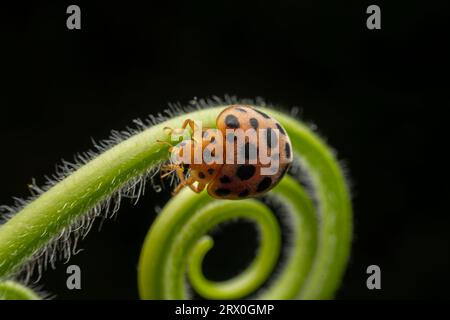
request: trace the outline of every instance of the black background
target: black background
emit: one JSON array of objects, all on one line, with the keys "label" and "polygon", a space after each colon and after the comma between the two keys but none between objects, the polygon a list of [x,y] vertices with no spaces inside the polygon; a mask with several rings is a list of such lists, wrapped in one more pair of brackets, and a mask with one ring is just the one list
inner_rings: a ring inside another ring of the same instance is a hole
[{"label": "black background", "polygon": [[[106,138],[111,129],[123,129],[134,119],[163,110],[169,102],[187,103],[192,98],[229,94],[244,98],[262,97],[287,109],[298,105],[301,119],[314,123],[348,168],[354,196],[354,242],[350,262],[337,298],[419,298],[448,297],[450,257],[448,231],[450,224],[443,181],[446,145],[437,141],[444,133],[444,117],[440,110],[448,105],[448,28],[449,20],[444,2],[388,1],[291,1],[196,1],[135,4],[127,2],[107,3],[48,1],[10,6],[1,10],[0,181],[0,204],[12,204],[11,196],[27,196],[27,185],[34,176],[39,184],[44,182],[44,175],[53,173],[55,164],[91,147],[91,138]],[[82,291],[68,291],[65,286],[65,266],[60,262],[56,270],[47,271],[40,282],[44,289],[62,299],[137,298],[136,269],[140,248],[148,228],[155,216],[155,206],[163,206],[170,196],[149,191],[136,207],[125,202],[116,221],[107,222],[100,233],[93,231],[81,245],[85,250],[70,261],[82,267]],[[223,229],[217,238],[217,246],[207,258],[207,273],[211,278],[223,279],[244,267],[257,244],[246,239],[255,232],[250,226],[243,224]],[[370,263],[380,265],[382,272],[382,291],[367,291],[365,270]],[[366,9],[369,4],[379,4],[382,11],[382,30],[366,29]],[[82,12],[82,30],[66,29],[66,9],[69,4],[79,4]]]}]

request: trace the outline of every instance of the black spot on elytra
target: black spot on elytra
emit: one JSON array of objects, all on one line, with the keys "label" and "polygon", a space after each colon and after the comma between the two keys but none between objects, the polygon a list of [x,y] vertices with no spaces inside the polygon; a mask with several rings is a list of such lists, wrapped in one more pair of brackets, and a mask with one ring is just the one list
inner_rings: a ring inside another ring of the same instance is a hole
[{"label": "black spot on elytra", "polygon": [[216,142],[216,138],[214,137],[213,136],[210,140],[211,143],[215,143]]},{"label": "black spot on elytra", "polygon": [[256,169],[257,168],[253,165],[244,164],[239,166],[236,172],[236,174],[239,178],[241,180],[247,180],[251,178],[255,173]]},{"label": "black spot on elytra", "polygon": [[249,121],[251,126],[256,130],[258,128],[259,124],[257,119],[255,118],[251,118]]},{"label": "black spot on elytra", "polygon": [[291,148],[289,143],[287,142],[286,141],[285,148],[286,158],[290,159],[291,157]]},{"label": "black spot on elytra", "polygon": [[265,178],[261,180],[257,187],[257,192],[261,192],[269,188],[272,182],[272,179],[269,177],[265,177]]},{"label": "black spot on elytra", "polygon": [[236,107],[235,110],[239,110],[238,111],[246,113],[247,111],[245,109],[238,107]]},{"label": "black spot on elytra", "polygon": [[232,128],[236,129],[240,127],[240,125],[239,121],[237,117],[233,115],[227,115],[225,119],[225,123],[228,128]]},{"label": "black spot on elytra", "polygon": [[226,196],[230,194],[231,192],[231,190],[226,188],[219,188],[215,190],[215,194],[219,196]]},{"label": "black spot on elytra", "polygon": [[210,175],[212,175],[213,174],[215,170],[211,168],[208,168],[207,170]]},{"label": "black spot on elytra", "polygon": [[249,195],[249,191],[250,190],[246,189],[244,190],[238,194],[238,197],[245,197]]},{"label": "black spot on elytra", "polygon": [[259,109],[254,109],[254,111],[255,111],[264,117],[264,118],[268,119],[272,118],[271,117],[267,115],[267,114],[263,112],[258,110]]},{"label": "black spot on elytra", "polygon": [[[272,147],[276,147],[278,143],[278,138],[275,132],[271,128],[267,128],[266,130],[266,134],[267,146],[270,150]],[[274,139],[272,141],[272,137],[273,135]],[[273,145],[272,143],[273,141]]]},{"label": "black spot on elytra", "polygon": [[276,123],[276,125],[281,134],[286,135],[285,131],[284,130],[280,124],[278,123]]},{"label": "black spot on elytra", "polygon": [[199,172],[198,175],[200,179],[204,179],[206,177],[204,173],[203,172]]},{"label": "black spot on elytra", "polygon": [[231,181],[230,177],[229,177],[226,175],[223,176],[219,178],[220,182],[225,184],[227,183],[231,183]]}]

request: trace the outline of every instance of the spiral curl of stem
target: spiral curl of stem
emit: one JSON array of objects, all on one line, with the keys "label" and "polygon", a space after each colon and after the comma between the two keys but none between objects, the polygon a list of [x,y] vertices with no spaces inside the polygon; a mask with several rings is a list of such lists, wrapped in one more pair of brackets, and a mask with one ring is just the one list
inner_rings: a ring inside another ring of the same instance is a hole
[{"label": "spiral curl of stem", "polygon": [[[232,299],[245,297],[260,287],[273,271],[279,256],[281,243],[280,228],[270,210],[262,203],[254,199],[236,201],[216,200],[209,197],[206,192],[195,194],[188,190],[184,190],[166,205],[151,228],[143,246],[139,266],[139,292],[143,299],[182,299],[190,296],[185,279],[187,274],[193,288],[202,296],[213,299]],[[269,108],[260,108],[278,120],[290,136],[295,157],[307,173],[313,189],[316,205],[298,182],[287,175],[269,195],[281,200],[286,206],[293,231],[290,241],[292,248],[289,258],[283,263],[283,269],[269,287],[258,293],[257,298],[268,299],[314,299],[331,298],[339,285],[348,259],[351,244],[352,218],[350,196],[343,173],[333,153],[319,137],[305,125],[289,116]],[[66,177],[23,208],[0,227],[0,279],[6,278],[30,260],[40,250],[77,221],[90,210],[135,179],[168,157],[167,147],[156,141],[168,141],[168,137],[164,132],[163,127],[179,127],[187,117],[196,121],[201,121],[205,127],[214,127],[217,116],[226,106],[222,105],[178,116],[146,129],[105,151]],[[204,256],[213,247],[213,239],[206,234],[217,225],[228,219],[243,218],[254,222],[258,227],[261,237],[257,256],[248,268],[235,278],[221,282],[213,282],[204,277],[201,270]]]},{"label": "spiral curl of stem", "polygon": [[[252,199],[237,201],[211,199],[205,191],[199,195],[185,189],[181,194],[173,198],[166,206],[156,220],[148,234],[143,247],[139,267],[139,288],[141,297],[145,299],[186,299],[190,293],[186,283],[186,267],[188,277],[194,290],[203,297],[211,299],[236,299],[245,297],[252,293],[266,281],[273,271],[280,253],[281,239],[279,226],[271,211],[262,203]],[[348,259],[351,237],[351,206],[348,192],[342,172],[332,153],[318,137],[304,125],[288,116],[269,109],[263,110],[281,122],[291,138],[294,152],[307,172],[318,204],[316,209],[308,194],[301,185],[288,175],[270,192],[270,196],[277,198],[287,210],[290,225],[293,231],[290,237],[291,252],[281,271],[267,288],[253,297],[263,299],[327,299],[332,297],[339,284]],[[222,222],[236,218],[248,219],[256,224],[260,232],[260,245],[255,259],[246,270],[239,275],[226,281],[216,282],[206,279],[202,273],[202,263],[206,254],[213,246],[213,240],[207,233]]]}]

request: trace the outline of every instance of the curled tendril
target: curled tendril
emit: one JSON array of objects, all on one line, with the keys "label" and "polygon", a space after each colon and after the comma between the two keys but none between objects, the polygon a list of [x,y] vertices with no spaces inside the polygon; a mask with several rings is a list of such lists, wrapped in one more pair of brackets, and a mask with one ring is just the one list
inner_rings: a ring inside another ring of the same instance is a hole
[{"label": "curled tendril", "polygon": [[[272,212],[262,203],[252,199],[237,201],[211,199],[205,191],[198,195],[189,190],[185,190],[167,204],[149,231],[142,250],[139,267],[139,289],[141,297],[145,299],[184,299],[189,297],[189,290],[186,285],[186,272],[192,286],[198,294],[209,299],[236,299],[246,297],[260,287],[272,273],[279,257],[281,242],[280,228]],[[332,297],[339,283],[344,270],[349,252],[351,229],[351,210],[348,192],[342,173],[331,152],[311,131],[294,119],[267,109],[265,111],[280,121],[287,131],[293,144],[294,151],[309,175],[318,204],[316,209],[302,186],[290,176],[286,176],[277,187],[270,192],[270,196],[278,198],[287,210],[290,226],[293,232],[290,236],[291,251],[280,272],[267,288],[255,297],[262,299],[320,299]],[[213,239],[206,234],[219,223],[236,218],[248,219],[256,224],[260,232],[260,244],[256,258],[244,272],[232,279],[220,282],[211,281],[205,278],[202,272],[202,264],[204,256],[213,246]]]},{"label": "curled tendril", "polygon": [[[149,232],[142,250],[139,268],[139,292],[143,299],[172,299],[188,297],[188,290],[185,285],[186,272],[194,289],[206,298],[219,299],[228,299],[245,297],[261,286],[271,273],[279,257],[281,243],[280,228],[271,211],[262,203],[254,199],[235,201],[213,200],[206,193],[194,194],[188,190],[184,190],[166,205]],[[144,129],[89,159],[81,166],[57,182],[29,203],[25,203],[15,214],[0,227],[0,280],[8,278],[37,256],[54,257],[53,251],[45,251],[55,241],[66,241],[65,232],[82,228],[89,213],[95,218],[101,210],[108,210],[111,197],[131,185],[168,157],[167,147],[156,141],[167,141],[168,137],[164,132],[163,127],[179,127],[187,117],[195,121],[201,121],[205,127],[214,127],[216,118],[225,106],[220,105],[213,107],[190,112]],[[295,157],[308,174],[314,193],[315,205],[297,181],[287,175],[269,195],[282,200],[288,211],[293,232],[290,240],[292,249],[283,269],[267,289],[258,293],[258,298],[286,299],[291,298],[319,299],[332,297],[340,282],[349,254],[352,227],[350,198],[343,174],[331,150],[305,125],[289,116],[269,108],[260,108],[278,120],[290,135]],[[237,217],[251,220],[258,226],[261,236],[257,257],[245,271],[235,278],[222,282],[214,282],[204,278],[201,268],[204,256],[213,247],[213,241],[206,233],[219,223]],[[87,219],[88,231],[91,225]]]}]

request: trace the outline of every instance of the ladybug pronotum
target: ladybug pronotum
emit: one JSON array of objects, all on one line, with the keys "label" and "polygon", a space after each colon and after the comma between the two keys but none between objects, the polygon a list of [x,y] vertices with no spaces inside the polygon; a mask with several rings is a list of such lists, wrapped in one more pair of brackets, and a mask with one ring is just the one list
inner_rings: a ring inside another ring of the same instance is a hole
[{"label": "ladybug pronotum", "polygon": [[[165,176],[175,171],[180,179],[180,183],[173,192],[176,193],[185,186],[189,186],[195,192],[200,192],[206,187],[209,195],[215,198],[224,199],[241,199],[258,196],[270,190],[281,180],[293,161],[292,146],[289,138],[286,132],[279,122],[263,112],[253,107],[242,105],[233,105],[224,109],[216,119],[216,129],[202,129],[200,142],[193,137],[169,148],[169,152],[175,152],[182,156],[183,150],[191,150],[190,161],[169,164],[163,167],[164,171],[169,171]],[[253,129],[260,134],[253,136],[237,137],[239,129],[246,130]],[[196,126],[193,120],[188,119],[183,122],[182,130],[189,126],[195,132]],[[202,158],[200,162],[194,162],[194,155],[196,151],[201,151]],[[223,162],[217,161],[216,156],[223,157]],[[228,155],[227,150],[232,150]]]}]

